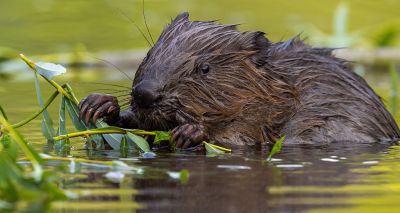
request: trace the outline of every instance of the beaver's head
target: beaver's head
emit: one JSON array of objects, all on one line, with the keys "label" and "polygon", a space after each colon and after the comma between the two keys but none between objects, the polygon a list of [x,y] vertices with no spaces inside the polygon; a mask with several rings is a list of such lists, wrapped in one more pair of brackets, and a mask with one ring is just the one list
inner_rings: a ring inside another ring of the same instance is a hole
[{"label": "beaver's head", "polygon": [[132,108],[143,124],[143,128],[152,129],[170,129],[184,122],[217,123],[225,122],[243,115],[252,104],[264,104],[263,99],[275,99],[269,88],[275,86],[268,81],[269,77],[261,67],[267,62],[266,58],[270,43],[264,36],[263,32],[241,32],[237,30],[235,25],[223,25],[212,22],[189,21],[187,13],[181,13],[164,30],[156,43],[150,50],[138,69],[133,83]]}]

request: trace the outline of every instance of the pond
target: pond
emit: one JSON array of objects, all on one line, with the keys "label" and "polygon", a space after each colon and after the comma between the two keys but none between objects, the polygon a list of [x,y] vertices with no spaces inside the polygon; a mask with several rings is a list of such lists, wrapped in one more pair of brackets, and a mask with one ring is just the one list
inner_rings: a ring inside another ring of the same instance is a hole
[{"label": "pond", "polygon": [[[158,152],[156,158],[145,158],[134,152],[123,154],[118,151],[89,151],[84,148],[82,139],[72,140],[72,150],[67,153],[57,153],[47,146],[40,129],[40,118],[19,129],[35,149],[42,153],[96,160],[120,160],[138,170],[124,174],[123,179],[115,182],[105,176],[110,175],[110,170],[99,164],[77,164],[68,168],[58,181],[63,188],[80,194],[79,198],[66,201],[53,203],[52,210],[56,212],[132,212],[138,210],[145,212],[185,212],[189,211],[204,212],[326,212],[332,211],[361,212],[367,211],[392,212],[400,208],[398,200],[400,196],[400,146],[376,145],[365,144],[350,146],[335,145],[326,147],[314,146],[283,147],[282,152],[274,156],[271,162],[266,161],[267,151],[238,150],[224,156],[208,156],[204,154],[185,152],[178,153]],[[38,109],[33,82],[3,81],[0,87],[0,100],[12,123],[23,119]],[[92,92],[112,87],[83,81],[72,81],[71,84],[80,98]],[[44,97],[48,97],[53,90],[43,85]],[[51,161],[46,168],[51,169],[61,162]],[[130,81],[114,82],[109,83],[130,86]],[[50,107],[50,114],[57,116],[57,107]]]}]

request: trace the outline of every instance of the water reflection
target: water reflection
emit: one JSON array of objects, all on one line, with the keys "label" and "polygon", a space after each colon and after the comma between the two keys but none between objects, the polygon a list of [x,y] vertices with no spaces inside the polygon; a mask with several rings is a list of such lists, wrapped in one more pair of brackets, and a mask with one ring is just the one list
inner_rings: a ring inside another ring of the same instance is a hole
[{"label": "water reflection", "polygon": [[[105,176],[111,168],[83,164],[73,170],[65,170],[59,185],[80,195],[78,199],[54,204],[54,211],[79,212],[98,211],[102,212],[129,211],[158,212],[185,212],[189,211],[204,212],[266,212],[343,211],[350,212],[373,211],[395,211],[400,209],[398,201],[400,194],[400,159],[400,146],[383,144],[335,144],[328,146],[285,146],[280,154],[276,155],[272,162],[266,162],[267,153],[263,151],[240,150],[230,155],[210,157],[203,154],[159,152],[157,157],[153,159],[143,158],[133,151],[124,156],[118,151],[84,151],[82,139],[75,139],[70,142],[72,147],[67,156],[98,160],[120,160],[137,170],[125,173],[120,182],[111,182]],[[1,93],[1,101],[12,122],[18,121],[37,110],[35,98],[30,98],[33,94],[32,83],[3,82],[1,87],[6,89],[15,88],[13,94]],[[38,120],[28,126],[21,128],[22,132],[37,150],[55,155],[53,150],[44,148],[44,140],[40,132],[40,121]],[[87,84],[81,87],[76,86],[79,98],[99,86]],[[183,169],[190,171],[188,181],[174,177]],[[55,107],[49,110],[55,117],[58,113]],[[52,169],[57,162],[52,162],[48,168]],[[49,93],[53,90],[43,90]]]}]

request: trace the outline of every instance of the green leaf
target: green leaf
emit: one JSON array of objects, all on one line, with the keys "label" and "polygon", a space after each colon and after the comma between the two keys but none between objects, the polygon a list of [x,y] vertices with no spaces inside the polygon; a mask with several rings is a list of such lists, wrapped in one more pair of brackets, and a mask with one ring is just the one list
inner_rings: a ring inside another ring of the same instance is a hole
[{"label": "green leaf", "polygon": [[[121,147],[121,142],[125,137],[121,134],[103,134],[102,136],[111,147],[115,150],[119,150]],[[99,128],[109,127],[109,125],[102,120],[101,119],[96,122],[96,126]]]},{"label": "green leaf", "polygon": [[205,146],[207,154],[223,154],[227,152],[231,152],[231,149],[225,148],[214,144],[208,143],[204,141],[203,142],[203,143]]},{"label": "green leaf", "polygon": [[71,119],[73,124],[78,131],[84,131],[88,129],[85,123],[80,119],[79,118],[79,110],[78,106],[77,106],[69,100],[67,98],[65,103],[66,107],[66,108]]},{"label": "green leaf", "polygon": [[[70,100],[66,98],[65,99],[65,105],[69,115],[75,127],[78,131],[83,131],[94,128],[94,125],[91,125],[87,126],[79,117],[79,109],[77,105]],[[89,137],[89,140],[93,140],[96,144],[96,146],[98,149],[102,149],[104,147],[104,143],[103,139],[101,135],[93,135]]]},{"label": "green leaf", "polygon": [[133,134],[129,132],[127,134],[128,139],[131,139],[129,140],[128,141],[128,145],[131,141],[144,152],[150,152],[150,147],[148,143],[143,137]]},{"label": "green leaf", "polygon": [[160,144],[161,141],[169,141],[171,137],[171,132],[169,131],[154,131],[155,135],[154,144]]},{"label": "green leaf", "polygon": [[278,141],[277,140],[273,147],[267,159],[269,162],[275,154],[279,153],[282,147],[282,145],[284,141],[286,136],[281,137]]},{"label": "green leaf", "polygon": [[48,129],[50,128],[47,124],[45,120],[42,120],[41,123],[41,128],[43,136],[49,141],[53,141],[52,138],[53,138],[52,135],[54,133],[50,133],[52,132],[52,129]]},{"label": "green leaf", "polygon": [[[58,135],[63,135],[67,134],[66,124],[65,115],[65,110],[66,106],[65,104],[66,100],[65,96],[61,96],[61,101],[59,115],[59,124]],[[65,148],[69,147],[69,140],[68,138],[64,140],[56,141],[55,146],[55,148],[59,150]]]},{"label": "green leaf", "polygon": [[45,62],[37,62],[36,64],[35,62],[36,71],[41,75],[47,79],[51,81],[53,77],[56,76],[63,74],[66,72],[66,68],[58,64],[49,63]]},{"label": "green leaf", "polygon": [[129,147],[127,143],[127,140],[126,135],[123,135],[123,136],[120,143],[120,149],[119,147],[121,157],[127,157],[128,153]]},{"label": "green leaf", "polygon": [[203,143],[205,146],[207,154],[215,154],[219,155],[221,154],[225,154],[225,151],[221,150],[220,147],[213,144],[208,143],[203,141]]},{"label": "green leaf", "polygon": [[[53,122],[46,108],[42,113],[43,118],[42,125],[42,131],[47,140],[52,141],[54,136],[56,135],[53,126]],[[42,109],[44,106],[43,98],[42,98],[40,86],[38,78],[38,76],[35,72],[35,81],[36,93],[39,104]]]}]

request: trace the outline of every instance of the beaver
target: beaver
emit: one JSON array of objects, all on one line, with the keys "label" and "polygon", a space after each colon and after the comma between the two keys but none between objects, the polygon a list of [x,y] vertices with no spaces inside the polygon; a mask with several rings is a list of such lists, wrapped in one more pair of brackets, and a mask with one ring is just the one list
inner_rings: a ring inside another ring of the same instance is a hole
[{"label": "beaver", "polygon": [[103,117],[111,125],[127,128],[137,128],[147,130],[172,130],[172,140],[176,143],[176,147],[184,149],[196,146],[206,139],[226,147],[251,147],[266,144],[273,144],[281,137],[286,135],[285,144],[329,144],[335,142],[358,143],[371,143],[397,141],[400,134],[398,126],[380,99],[363,78],[349,70],[347,61],[333,57],[332,48],[314,48],[308,45],[298,36],[283,42],[272,42],[266,38],[264,32],[242,32],[237,29],[237,25],[227,25],[219,24],[214,21],[189,21],[189,13],[182,13],[175,18],[163,31],[138,68],[133,81],[130,106],[126,111],[121,111],[116,97],[106,94],[91,94],[80,102],[80,116],[87,122]]}]

